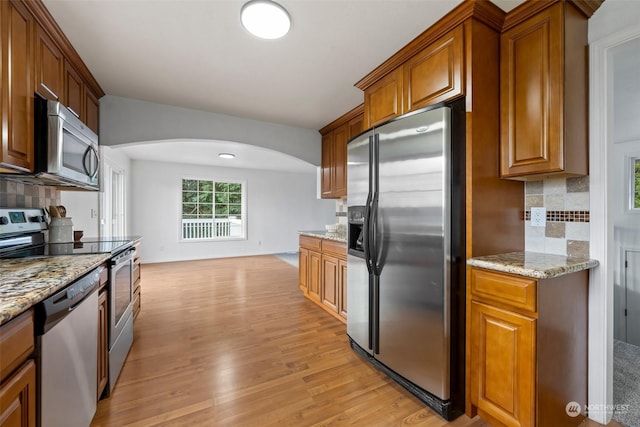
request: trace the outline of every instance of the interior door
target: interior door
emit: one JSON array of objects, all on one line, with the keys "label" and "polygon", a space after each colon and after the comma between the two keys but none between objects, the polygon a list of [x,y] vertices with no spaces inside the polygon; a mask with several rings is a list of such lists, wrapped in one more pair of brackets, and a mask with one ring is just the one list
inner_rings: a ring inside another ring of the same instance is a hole
[{"label": "interior door", "polygon": [[626,251],[625,261],[626,265],[625,272],[626,302],[626,342],[640,347],[640,251]]}]

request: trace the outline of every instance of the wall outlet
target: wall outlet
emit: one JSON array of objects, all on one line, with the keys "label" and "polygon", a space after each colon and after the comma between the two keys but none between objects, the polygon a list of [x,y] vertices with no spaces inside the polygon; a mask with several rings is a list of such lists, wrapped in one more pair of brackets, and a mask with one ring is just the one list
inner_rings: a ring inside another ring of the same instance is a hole
[{"label": "wall outlet", "polygon": [[531,207],[531,225],[535,227],[545,227],[546,223],[546,208],[542,207]]}]

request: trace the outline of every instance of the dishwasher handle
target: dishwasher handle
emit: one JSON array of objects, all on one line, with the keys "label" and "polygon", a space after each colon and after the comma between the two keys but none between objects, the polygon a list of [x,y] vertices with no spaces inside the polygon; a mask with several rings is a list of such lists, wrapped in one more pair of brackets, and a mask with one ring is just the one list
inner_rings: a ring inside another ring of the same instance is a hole
[{"label": "dishwasher handle", "polygon": [[88,296],[97,289],[100,281],[100,275],[105,268],[101,266],[92,271],[46,299],[35,306],[35,331],[37,335],[42,335],[51,329],[72,311]]}]

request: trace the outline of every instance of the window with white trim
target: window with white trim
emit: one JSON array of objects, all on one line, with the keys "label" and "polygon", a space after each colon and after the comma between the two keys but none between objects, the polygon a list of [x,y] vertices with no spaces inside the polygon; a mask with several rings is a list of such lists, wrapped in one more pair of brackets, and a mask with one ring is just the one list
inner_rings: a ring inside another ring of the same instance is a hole
[{"label": "window with white trim", "polygon": [[209,240],[246,239],[246,211],[245,190],[246,186],[245,182],[190,179],[182,179],[181,196],[181,239],[188,241]]}]

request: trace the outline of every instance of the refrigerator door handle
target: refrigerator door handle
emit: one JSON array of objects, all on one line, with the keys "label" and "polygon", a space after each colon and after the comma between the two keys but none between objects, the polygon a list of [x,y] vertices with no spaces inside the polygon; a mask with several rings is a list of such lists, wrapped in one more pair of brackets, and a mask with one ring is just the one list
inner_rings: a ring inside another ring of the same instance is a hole
[{"label": "refrigerator door handle", "polygon": [[380,248],[379,247],[380,240],[378,234],[378,195],[379,194],[375,193],[371,204],[370,225],[370,253],[372,272],[373,275],[379,276],[381,271],[378,261]]},{"label": "refrigerator door handle", "polygon": [[363,226],[364,230],[363,235],[363,247],[365,263],[369,274],[373,274],[372,265],[372,254],[370,250],[370,236],[369,232],[370,226],[371,202],[371,193],[369,193],[367,197],[365,208]]}]

